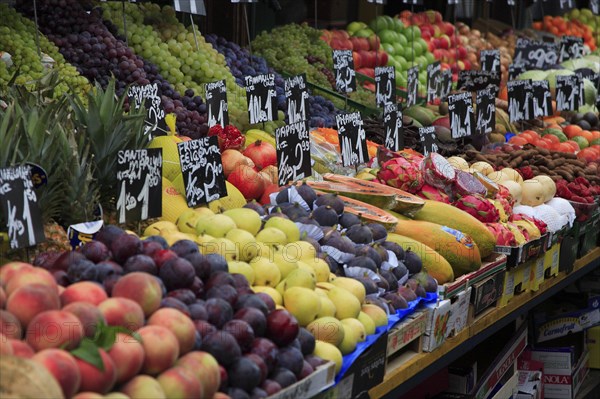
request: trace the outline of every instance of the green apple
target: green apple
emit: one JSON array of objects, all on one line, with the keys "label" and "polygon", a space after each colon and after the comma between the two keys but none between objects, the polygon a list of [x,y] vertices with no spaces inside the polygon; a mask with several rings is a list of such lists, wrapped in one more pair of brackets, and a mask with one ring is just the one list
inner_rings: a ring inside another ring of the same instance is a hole
[{"label": "green apple", "polygon": [[388,53],[388,55],[395,54],[396,52],[396,50],[392,43],[382,43],[381,46],[386,53]]},{"label": "green apple", "polygon": [[249,261],[258,255],[258,250],[259,248],[255,237],[248,231],[236,228],[227,232],[225,237],[233,242],[237,245],[240,258],[240,260],[245,262]]},{"label": "green apple", "polygon": [[281,273],[279,269],[270,259],[262,257],[256,257],[249,262],[250,266],[254,269],[255,273],[255,284],[262,286],[276,287],[279,283],[281,279]]},{"label": "green apple", "polygon": [[282,290],[286,291],[292,287],[302,287],[314,290],[316,285],[316,281],[313,275],[307,271],[302,269],[297,269],[292,271],[291,271],[287,277],[284,281],[285,283]]},{"label": "green apple", "polygon": [[228,231],[237,227],[234,221],[229,217],[225,215],[221,214],[212,215],[201,217],[197,220],[196,229],[196,234],[208,234],[216,238],[225,237]]},{"label": "green apple", "polygon": [[408,46],[409,47],[404,47],[402,56],[408,61],[413,61],[414,57],[413,56],[413,52],[412,47]]},{"label": "green apple", "polygon": [[300,232],[298,226],[292,221],[288,219],[281,217],[276,216],[267,220],[265,224],[265,228],[273,227],[278,229],[284,232],[286,236],[288,244],[290,242],[298,241],[300,238]]},{"label": "green apple", "polygon": [[380,31],[378,35],[379,35],[381,42],[382,43],[386,43],[393,44],[397,42],[399,34],[398,33],[394,31],[389,29],[385,29],[385,30]]},{"label": "green apple", "polygon": [[367,28],[367,26],[364,22],[358,21],[354,21],[350,23],[349,23],[346,29],[349,34],[352,35],[359,30]]},{"label": "green apple", "polygon": [[403,21],[398,18],[393,18],[394,26],[394,30],[400,33],[405,31],[406,28],[405,27]]},{"label": "green apple", "polygon": [[367,38],[372,36],[375,34],[372,30],[368,28],[363,28],[365,29],[361,29],[355,32],[353,36],[356,37],[362,37]]},{"label": "green apple", "polygon": [[239,258],[238,246],[232,241],[226,238],[222,237],[218,237],[209,242],[205,243],[201,246],[201,250],[203,254],[207,254],[214,253],[219,254],[224,257],[227,261],[232,260],[238,260]]},{"label": "green apple", "polygon": [[241,274],[245,276],[248,281],[250,285],[253,285],[255,278],[255,272],[253,268],[247,263],[242,261],[228,261],[228,272],[234,274]]},{"label": "green apple", "polygon": [[317,315],[320,310],[321,303],[318,296],[313,289],[312,289],[297,286],[286,289],[283,296],[284,306],[297,320],[299,325],[303,327],[317,319]]},{"label": "green apple", "polygon": [[270,246],[284,245],[287,244],[287,237],[285,233],[281,230],[277,228],[273,227],[266,227],[256,235],[256,240]]},{"label": "green apple", "polygon": [[231,218],[235,222],[237,227],[247,231],[253,235],[256,235],[259,231],[262,225],[262,221],[259,214],[252,209],[246,208],[235,208],[233,209],[227,210],[222,214]]},{"label": "green apple", "polygon": [[428,65],[436,61],[435,57],[431,52],[427,51],[425,54],[425,59],[426,57],[427,63]]}]

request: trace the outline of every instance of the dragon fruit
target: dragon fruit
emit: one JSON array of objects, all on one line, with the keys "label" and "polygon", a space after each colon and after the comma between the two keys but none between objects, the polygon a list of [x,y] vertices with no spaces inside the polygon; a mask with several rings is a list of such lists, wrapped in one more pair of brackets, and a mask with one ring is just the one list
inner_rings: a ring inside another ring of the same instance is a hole
[{"label": "dragon fruit", "polygon": [[444,190],[435,187],[428,184],[424,184],[420,191],[416,194],[421,198],[429,200],[433,200],[450,204],[451,202],[449,197]]},{"label": "dragon fruit", "polygon": [[498,197],[494,200],[494,204],[498,207],[502,208],[502,212],[500,212],[504,214],[504,217],[501,217],[501,221],[507,221],[509,220],[513,213],[513,208],[514,202],[512,202],[502,197]]},{"label": "dragon fruit", "polygon": [[496,245],[501,246],[509,246],[511,247],[518,246],[517,241],[513,233],[510,229],[501,223],[486,223],[486,226],[491,233],[496,237]]},{"label": "dragon fruit", "polygon": [[442,189],[452,184],[456,178],[456,169],[447,161],[445,157],[436,153],[432,153],[425,157],[421,165],[421,170],[423,174],[425,182],[430,185]]},{"label": "dragon fruit", "polygon": [[[511,216],[510,221],[514,223],[521,221],[526,221],[534,224],[535,228],[536,227],[539,232],[540,236],[541,236],[547,233],[547,224],[544,222],[536,218],[526,215],[518,213],[515,213]],[[530,234],[531,236],[531,232],[530,230]]]},{"label": "dragon fruit", "polygon": [[456,198],[473,194],[478,194],[485,197],[487,191],[484,185],[475,177],[471,174],[467,172],[456,170],[456,178],[453,185],[453,193]]},{"label": "dragon fruit", "polygon": [[499,221],[500,217],[497,209],[493,204],[483,197],[476,194],[463,196],[454,203],[454,206],[468,213],[483,223],[494,223]]},{"label": "dragon fruit", "polygon": [[518,226],[512,223],[509,222],[504,225],[513,233],[513,234],[519,246],[525,244],[528,240],[526,236],[521,231]]},{"label": "dragon fruit", "polygon": [[418,166],[401,156],[387,161],[383,164],[377,175],[379,180],[392,187],[398,188],[409,192],[415,194],[421,189],[424,183],[422,174]]}]

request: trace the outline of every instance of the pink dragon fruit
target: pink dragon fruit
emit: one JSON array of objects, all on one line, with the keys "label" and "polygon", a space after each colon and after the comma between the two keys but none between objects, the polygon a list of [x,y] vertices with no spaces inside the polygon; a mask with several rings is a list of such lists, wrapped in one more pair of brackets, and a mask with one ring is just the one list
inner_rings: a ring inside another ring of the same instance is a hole
[{"label": "pink dragon fruit", "polygon": [[528,216],[524,214],[522,214],[516,213],[511,215],[510,220],[512,222],[518,221],[521,220],[526,220],[531,222],[534,223],[540,232],[541,236],[547,233],[547,224],[544,222],[536,218]]},{"label": "pink dragon fruit", "polygon": [[495,201],[501,205],[503,209],[507,219],[508,219],[512,216],[513,212],[514,201],[512,201],[512,195],[509,200],[505,198],[500,196],[496,196]]},{"label": "pink dragon fruit", "polygon": [[404,190],[414,194],[420,190],[424,183],[422,174],[418,166],[410,162],[405,157],[399,157],[388,160],[384,163],[378,173],[377,176],[379,180],[390,186]]},{"label": "pink dragon fruit", "polygon": [[436,153],[432,153],[425,157],[421,165],[421,170],[423,174],[425,182],[430,185],[442,189],[452,184],[456,178],[456,169],[448,162],[444,156]]},{"label": "pink dragon fruit", "polygon": [[456,179],[453,185],[453,193],[456,198],[473,194],[478,194],[485,197],[487,191],[484,185],[475,177],[471,174],[467,172],[458,170],[456,173]]},{"label": "pink dragon fruit", "polygon": [[496,245],[501,246],[512,246],[510,247],[518,246],[516,239],[514,235],[507,227],[500,223],[486,223],[486,226],[491,233],[496,237]]},{"label": "pink dragon fruit", "polygon": [[420,191],[416,195],[422,198],[429,200],[433,200],[450,204],[451,202],[449,197],[444,190],[434,187],[428,184],[424,184]]},{"label": "pink dragon fruit", "polygon": [[499,213],[495,206],[482,196],[476,194],[463,196],[454,203],[454,206],[468,213],[483,223],[494,223],[499,221],[500,219]]}]

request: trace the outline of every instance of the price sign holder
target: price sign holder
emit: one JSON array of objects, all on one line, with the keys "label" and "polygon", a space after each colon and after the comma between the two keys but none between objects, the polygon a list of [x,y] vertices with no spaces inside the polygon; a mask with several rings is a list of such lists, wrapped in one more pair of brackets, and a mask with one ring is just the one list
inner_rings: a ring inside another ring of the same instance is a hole
[{"label": "price sign holder", "polygon": [[495,128],[495,123],[496,109],[495,104],[496,92],[496,88],[489,87],[485,89],[478,91],[476,97],[477,113],[476,134],[482,135],[491,133]]},{"label": "price sign holder", "polygon": [[220,80],[218,81],[205,84],[205,93],[207,109],[208,123],[209,128],[215,125],[221,125],[222,127],[229,126],[227,93],[226,88],[226,80]]},{"label": "price sign holder", "polygon": [[27,248],[45,241],[42,218],[37,199],[31,175],[31,167],[28,165],[17,166],[0,169],[0,205],[7,223],[7,229],[10,249]]},{"label": "price sign holder", "polygon": [[183,178],[187,203],[190,208],[216,200],[227,194],[220,152],[218,144],[218,138],[214,136],[178,143],[178,149],[180,162]]},{"label": "price sign holder", "polygon": [[423,155],[427,156],[431,153],[438,152],[439,146],[435,132],[435,128],[433,125],[428,127],[419,127],[419,133],[420,141],[423,147]]},{"label": "price sign holder", "polygon": [[366,133],[363,127],[363,122],[359,112],[354,112],[337,115],[336,120],[338,130],[338,134],[342,156],[342,162],[344,167],[354,165],[357,169],[358,165],[368,161],[368,152],[366,144]]},{"label": "price sign holder", "polygon": [[581,58],[583,54],[584,45],[583,38],[574,36],[562,36],[560,42],[560,54],[559,61],[562,62],[568,59],[572,59]]},{"label": "price sign holder", "polygon": [[356,80],[352,50],[333,50],[333,63],[335,75],[336,89],[339,92],[343,94],[346,100],[345,105],[345,109],[347,109],[347,93],[354,92],[356,89]]},{"label": "price sign holder", "polygon": [[277,97],[274,74],[264,74],[255,76],[245,76],[245,83],[248,106],[248,111],[250,124],[263,123],[263,129],[265,122],[277,120]]},{"label": "price sign holder", "polygon": [[481,70],[488,71],[493,71],[499,73],[501,72],[501,59],[499,50],[481,50],[480,54],[480,58]]},{"label": "price sign holder", "polygon": [[452,138],[457,139],[471,136],[473,134],[474,114],[472,100],[472,95],[469,91],[462,93],[456,94],[448,96],[448,106]]},{"label": "price sign holder", "polygon": [[306,83],[306,75],[303,74],[284,79],[284,86],[287,108],[287,116],[289,125],[299,122],[304,121],[309,119],[309,108],[308,99],[309,95]]},{"label": "price sign holder", "polygon": [[118,222],[122,224],[126,222],[139,221],[162,216],[162,148],[155,149],[125,150],[118,151],[117,162],[117,179],[119,189],[117,199]]},{"label": "price sign holder", "polygon": [[591,10],[594,15],[599,15],[600,13],[600,1],[598,0],[590,0],[589,2],[589,6]]},{"label": "price sign holder", "polygon": [[403,118],[403,116],[400,104],[387,104],[384,108],[384,114],[383,121],[386,134],[385,139],[385,147],[393,151],[401,151],[404,147]]},{"label": "price sign holder", "polygon": [[509,80],[515,80],[520,74],[524,73],[527,69],[524,64],[519,64],[511,63],[509,66],[509,71],[508,69],[509,75]]},{"label": "price sign holder", "polygon": [[580,86],[582,83],[577,75],[570,75],[566,76],[556,75],[556,101],[557,111],[578,111],[581,101],[580,96],[581,91]]},{"label": "price sign holder", "polygon": [[452,73],[451,69],[446,69],[441,72],[441,83],[440,87],[441,87],[440,97],[442,101],[446,101],[447,97],[450,95],[452,88]]},{"label": "price sign holder", "polygon": [[375,67],[375,74],[376,98],[376,106],[379,108],[384,108],[388,104],[396,102],[395,93],[395,66],[386,66],[384,67]]},{"label": "price sign holder", "polygon": [[522,121],[531,119],[530,115],[531,113],[531,80],[515,80],[507,82],[507,88],[509,104],[509,118],[510,122]]},{"label": "price sign holder", "polygon": [[459,71],[458,78],[457,88],[469,91],[477,91],[482,90],[491,85],[499,87],[501,81],[501,77],[499,73],[494,71],[473,70]]},{"label": "price sign holder", "polygon": [[309,127],[307,121],[303,120],[279,128],[275,131],[278,166],[278,185],[282,186],[311,176],[312,169],[311,165]]},{"label": "price sign holder", "polygon": [[131,86],[128,91],[129,104],[135,108],[133,109],[139,109],[143,104],[147,112],[147,115],[144,124],[144,135],[159,136],[168,134],[168,128],[165,119],[165,112],[162,103],[161,94],[159,89],[157,83],[153,83],[141,86]]},{"label": "price sign holder", "polygon": [[418,94],[418,78],[419,70],[417,65],[408,69],[407,76],[407,101],[406,108],[416,105]]},{"label": "price sign holder", "polygon": [[532,97],[533,105],[532,109],[533,113],[533,118],[541,118],[552,115],[552,98],[550,90],[549,83],[546,79],[541,81],[532,81]]},{"label": "price sign holder", "polygon": [[427,103],[432,103],[435,99],[440,97],[440,85],[441,65],[439,61],[435,61],[437,62],[432,63],[427,66],[427,90],[426,99]]}]

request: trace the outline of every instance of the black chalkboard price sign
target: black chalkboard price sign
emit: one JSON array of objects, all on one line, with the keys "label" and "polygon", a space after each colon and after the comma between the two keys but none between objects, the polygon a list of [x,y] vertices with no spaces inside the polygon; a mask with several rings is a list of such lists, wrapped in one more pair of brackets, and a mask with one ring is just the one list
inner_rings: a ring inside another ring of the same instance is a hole
[{"label": "black chalkboard price sign", "polygon": [[386,66],[384,67],[375,67],[375,74],[376,98],[376,106],[382,108],[391,103],[395,103],[395,66]]},{"label": "black chalkboard price sign", "polygon": [[303,120],[279,128],[275,130],[277,155],[278,163],[278,182],[280,186],[311,176],[310,140],[308,122]]},{"label": "black chalkboard price sign", "polygon": [[441,65],[439,61],[435,61],[437,62],[432,63],[427,66],[427,97],[426,101],[429,103],[433,102],[437,98],[439,98],[441,89],[440,90],[440,85]]},{"label": "black chalkboard price sign", "polygon": [[531,80],[516,80],[507,82],[507,90],[509,105],[509,121],[514,122],[531,119],[531,101]]},{"label": "black chalkboard price sign", "polygon": [[420,141],[423,147],[423,155],[426,156],[431,153],[438,152],[439,148],[436,135],[434,126],[427,127],[420,127],[419,130]]},{"label": "black chalkboard price sign", "polygon": [[284,87],[287,106],[287,117],[290,124],[306,120],[309,118],[308,102],[309,94],[306,85],[306,75],[304,74],[291,77],[284,80]]},{"label": "black chalkboard price sign", "polygon": [[117,161],[117,178],[119,190],[116,205],[120,223],[144,220],[161,216],[162,208],[162,149],[123,150],[118,152]]},{"label": "black chalkboard price sign", "polygon": [[581,101],[580,96],[581,90],[580,86],[582,83],[577,75],[570,75],[566,76],[560,75],[556,75],[556,104],[558,112],[566,110],[571,111],[578,111]]},{"label": "black chalkboard price sign", "polygon": [[10,248],[14,249],[33,246],[45,240],[41,215],[31,175],[31,168],[28,164],[18,166],[0,169],[0,201],[7,229]]},{"label": "black chalkboard price sign", "polygon": [[368,0],[369,4],[370,3],[381,5],[385,5],[387,4],[387,0]]},{"label": "black chalkboard price sign", "polygon": [[144,134],[154,136],[166,135],[168,132],[168,128],[165,121],[165,112],[162,103],[161,95],[157,83],[140,86],[131,86],[127,92],[130,108],[132,105],[134,109],[138,109],[143,105],[147,112],[144,125]]},{"label": "black chalkboard price sign", "polygon": [[550,90],[549,83],[546,79],[541,81],[532,81],[532,97],[533,105],[532,110],[533,114],[532,117],[535,118],[550,116],[552,113],[552,98]]},{"label": "black chalkboard price sign", "polygon": [[416,104],[418,95],[418,78],[419,70],[417,65],[408,69],[407,74],[407,102],[406,107],[412,106]]},{"label": "black chalkboard price sign", "polygon": [[491,133],[495,127],[495,121],[496,109],[495,105],[496,89],[491,86],[486,89],[478,91],[476,96],[477,114],[477,120],[475,132],[480,135]]},{"label": "black chalkboard price sign", "polygon": [[484,89],[491,85],[496,86],[500,86],[501,77],[498,72],[492,71],[462,70],[464,71],[459,71],[457,87],[462,90],[473,91],[483,90]]},{"label": "black chalkboard price sign", "polygon": [[368,161],[368,154],[366,142],[366,133],[363,127],[363,121],[359,112],[341,114],[336,116],[336,121],[338,130],[338,134],[342,156],[343,166],[357,165]]},{"label": "black chalkboard price sign", "polygon": [[500,73],[501,71],[501,59],[499,50],[481,50],[480,55],[480,59],[481,69],[485,71],[494,71]]},{"label": "black chalkboard price sign", "polygon": [[513,63],[509,65],[508,73],[509,75],[509,80],[513,80],[517,79],[520,74],[524,73],[527,69],[524,64],[517,64]]},{"label": "black chalkboard price sign", "polygon": [[464,93],[455,94],[448,97],[448,106],[452,138],[456,139],[458,138],[471,136],[473,133],[474,117],[474,113],[472,101],[472,95],[469,91]]},{"label": "black chalkboard price sign", "polygon": [[404,5],[405,4],[412,5],[421,5],[423,4],[423,0],[403,0]]},{"label": "black chalkboard price sign", "polygon": [[399,104],[389,104],[384,107],[384,116],[383,120],[386,134],[385,141],[385,147],[393,151],[398,151],[404,148],[403,121],[403,115]]},{"label": "black chalkboard price sign", "polygon": [[560,43],[560,54],[559,61],[562,62],[568,59],[574,59],[583,57],[584,47],[583,37],[569,36],[562,36]]},{"label": "black chalkboard price sign", "polygon": [[179,158],[184,182],[187,202],[189,207],[193,207],[216,200],[227,194],[220,152],[218,144],[218,138],[214,136],[178,143]]},{"label": "black chalkboard price sign", "polygon": [[600,13],[600,0],[590,0],[589,2],[589,6],[591,10],[594,15],[599,15]]},{"label": "black chalkboard price sign", "polygon": [[226,88],[226,80],[221,80],[205,84],[205,93],[208,115],[208,126],[211,127],[218,124],[224,127],[229,124],[227,95]]},{"label": "black chalkboard price sign", "polygon": [[527,39],[519,38],[516,43],[513,62],[518,64],[520,63],[524,64],[527,69],[546,69],[558,63],[559,49],[557,43],[552,43],[540,41],[531,41]]},{"label": "black chalkboard price sign", "polygon": [[558,4],[561,11],[562,12],[566,12],[570,10],[575,7],[575,0],[558,0]]},{"label": "black chalkboard price sign", "polygon": [[341,93],[348,93],[356,90],[356,81],[353,58],[351,50],[333,50],[333,65],[335,73],[336,90]]},{"label": "black chalkboard price sign", "polygon": [[259,123],[277,120],[277,97],[274,74],[265,74],[254,76],[245,76],[245,83],[248,105],[248,111],[250,124],[254,124]]},{"label": "black chalkboard price sign", "polygon": [[452,89],[452,72],[450,69],[446,69],[441,72],[441,84],[440,97],[442,101],[446,100],[448,96],[449,96]]}]

